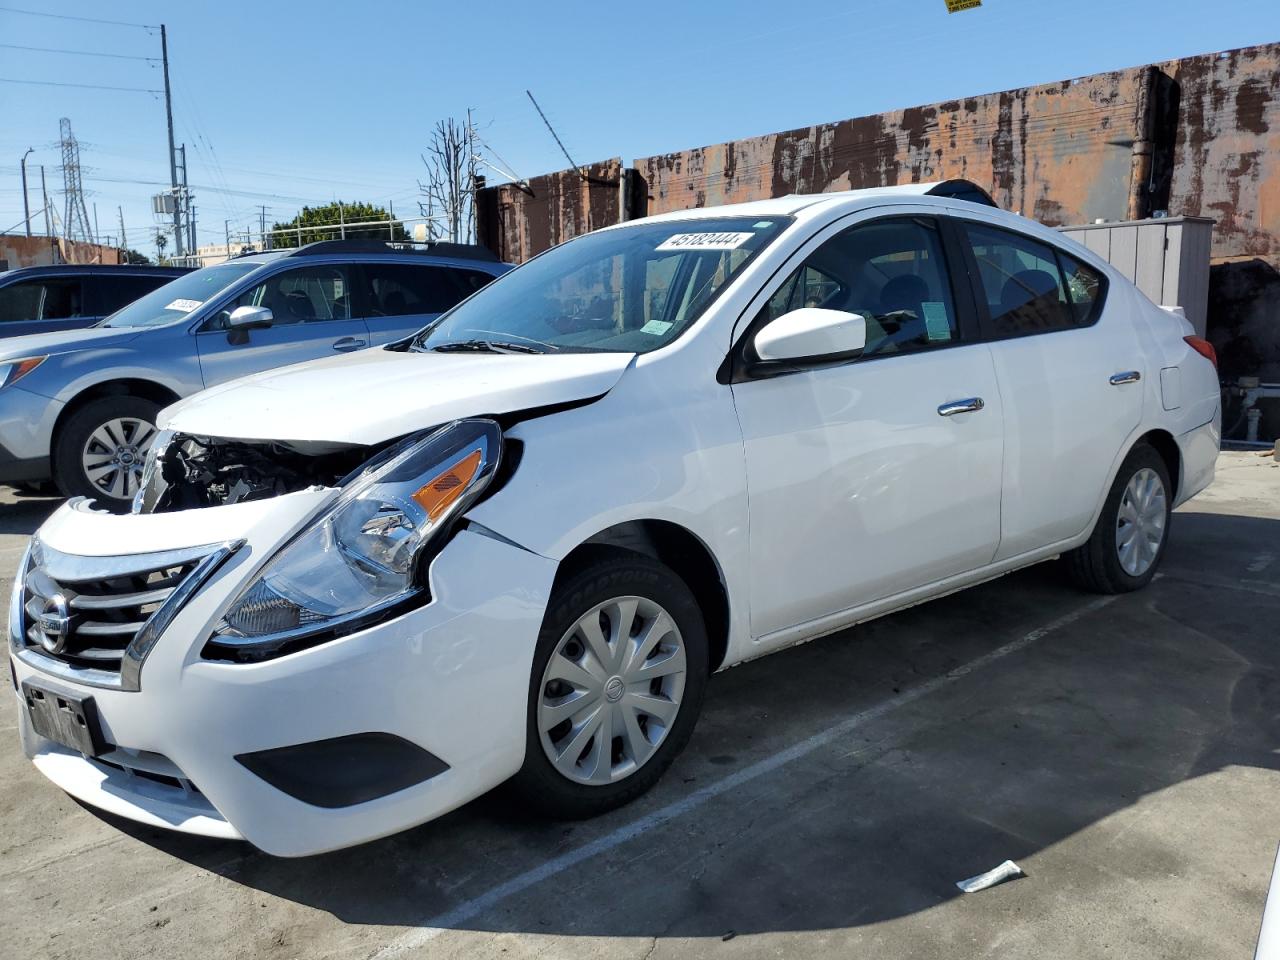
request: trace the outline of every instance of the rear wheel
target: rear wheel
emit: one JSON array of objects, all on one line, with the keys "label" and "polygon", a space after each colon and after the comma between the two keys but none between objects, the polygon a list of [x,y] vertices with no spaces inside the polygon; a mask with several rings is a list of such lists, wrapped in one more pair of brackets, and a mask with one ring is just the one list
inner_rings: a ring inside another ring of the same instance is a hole
[{"label": "rear wheel", "polygon": [[594,556],[555,587],[539,637],[530,680],[525,763],[510,785],[524,803],[549,816],[569,818],[591,817],[631,801],[654,785],[688,741],[699,712],[707,680],[708,647],[702,615],[688,587],[670,569],[640,554],[609,551]]},{"label": "rear wheel", "polygon": [[1171,516],[1173,494],[1166,465],[1155,449],[1143,442],[1133,448],[1119,469],[1089,542],[1065,555],[1068,570],[1079,585],[1094,592],[1111,594],[1133,591],[1146,585],[1155,575],[1166,546]]},{"label": "rear wheel", "polygon": [[116,512],[127,512],[140,483],[145,456],[156,435],[155,422],[160,406],[152,401],[135,396],[110,396],[91,401],[67,420],[55,441],[54,470],[56,484],[65,496],[85,496],[96,500],[101,507]]}]

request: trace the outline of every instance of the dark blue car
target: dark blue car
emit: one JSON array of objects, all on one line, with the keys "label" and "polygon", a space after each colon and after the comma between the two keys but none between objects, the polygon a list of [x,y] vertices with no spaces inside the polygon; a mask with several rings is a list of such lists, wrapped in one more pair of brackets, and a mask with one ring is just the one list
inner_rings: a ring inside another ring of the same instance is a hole
[{"label": "dark blue car", "polygon": [[0,338],[88,327],[140,297],[188,272],[190,268],[180,268],[143,265],[83,265],[66,264],[21,268],[0,272]]}]

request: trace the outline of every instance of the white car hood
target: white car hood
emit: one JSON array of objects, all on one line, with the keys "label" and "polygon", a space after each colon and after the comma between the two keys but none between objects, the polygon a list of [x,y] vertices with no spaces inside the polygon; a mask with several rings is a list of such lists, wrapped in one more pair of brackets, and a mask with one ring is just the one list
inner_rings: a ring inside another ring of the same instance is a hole
[{"label": "white car hood", "polygon": [[514,354],[407,352],[373,349],[271,370],[222,384],[182,400],[161,412],[158,426],[200,436],[281,441],[323,441],[372,444],[462,417],[492,415],[598,397],[610,391],[635,356],[629,353]]}]

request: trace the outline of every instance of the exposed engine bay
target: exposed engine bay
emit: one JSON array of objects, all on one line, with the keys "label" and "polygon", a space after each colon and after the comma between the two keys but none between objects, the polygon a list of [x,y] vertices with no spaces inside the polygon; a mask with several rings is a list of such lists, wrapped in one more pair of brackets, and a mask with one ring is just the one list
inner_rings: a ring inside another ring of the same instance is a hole
[{"label": "exposed engine bay", "polygon": [[147,469],[140,498],[134,508],[135,512],[158,513],[260,500],[318,486],[333,486],[368,461],[380,448],[356,444],[236,440],[174,433],[157,437],[154,464]]}]

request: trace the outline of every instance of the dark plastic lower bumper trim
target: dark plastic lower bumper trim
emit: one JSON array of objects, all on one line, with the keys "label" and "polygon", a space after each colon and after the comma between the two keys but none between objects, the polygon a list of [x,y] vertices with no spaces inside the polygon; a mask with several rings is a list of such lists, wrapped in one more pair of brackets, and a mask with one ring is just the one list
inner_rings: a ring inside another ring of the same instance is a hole
[{"label": "dark plastic lower bumper trim", "polygon": [[235,759],[254,774],[283,792],[305,803],[324,808],[341,808],[377,799],[425,781],[449,769],[448,764],[419,746],[392,734],[375,732],[357,734],[237,755]]}]

